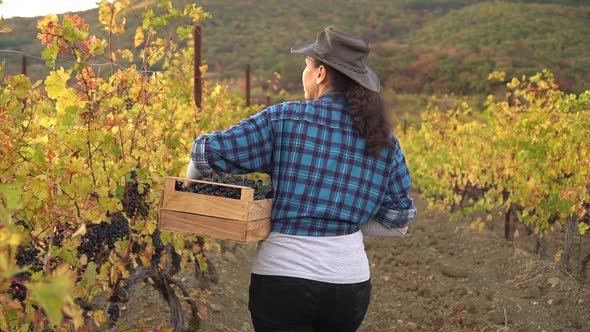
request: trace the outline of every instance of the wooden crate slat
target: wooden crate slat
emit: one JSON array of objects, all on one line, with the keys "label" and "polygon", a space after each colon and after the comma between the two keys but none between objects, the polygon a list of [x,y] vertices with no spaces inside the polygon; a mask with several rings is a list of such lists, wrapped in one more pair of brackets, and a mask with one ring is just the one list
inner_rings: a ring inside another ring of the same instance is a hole
[{"label": "wooden crate slat", "polygon": [[272,205],[272,199],[263,199],[265,200],[260,200],[249,203],[248,210],[248,220],[254,220],[266,218],[270,218],[271,211]]},{"label": "wooden crate slat", "polygon": [[270,218],[264,218],[266,219],[261,219],[253,221],[247,222],[246,242],[254,242],[266,239],[269,234],[271,230],[271,225]]},{"label": "wooden crate slat", "polygon": [[187,178],[175,177],[166,177],[166,183],[170,182],[170,181],[174,184],[176,180],[182,181],[185,185],[189,185],[191,183],[200,183],[216,185],[235,188],[248,190],[252,190],[253,191],[255,189],[245,186],[244,186],[229,184],[220,182],[216,182],[203,180],[199,180]]},{"label": "wooden crate slat", "polygon": [[270,219],[263,219],[249,222],[218,218],[175,211],[163,209],[160,214],[159,229],[186,234],[205,236],[217,239],[222,239],[245,243],[257,241],[266,238],[270,230]]},{"label": "wooden crate slat", "polygon": [[172,192],[166,192],[163,203],[163,208],[183,212],[188,212],[229,219],[244,220],[248,220],[248,202],[240,200],[215,196],[198,194],[187,192],[174,191]]}]

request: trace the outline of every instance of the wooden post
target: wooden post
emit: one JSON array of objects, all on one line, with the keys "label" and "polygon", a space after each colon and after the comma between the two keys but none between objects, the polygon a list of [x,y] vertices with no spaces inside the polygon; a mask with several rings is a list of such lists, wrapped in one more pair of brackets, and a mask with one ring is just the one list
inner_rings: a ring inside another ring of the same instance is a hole
[{"label": "wooden post", "polygon": [[27,75],[27,60],[26,56],[23,55],[22,57],[21,70],[23,75]]},{"label": "wooden post", "polygon": [[505,213],[504,228],[504,236],[506,240],[512,240],[513,235],[512,232],[512,228],[510,220],[511,218],[512,207],[511,205]]},{"label": "wooden post", "polygon": [[268,94],[266,97],[266,105],[267,107],[270,106],[270,97]]},{"label": "wooden post", "polygon": [[562,266],[567,270],[565,271],[571,271],[571,264],[570,262],[574,237],[577,232],[578,228],[578,216],[573,214],[568,217],[568,221],[566,225],[566,230],[564,246],[563,251],[561,258],[561,262]]},{"label": "wooden post", "polygon": [[194,32],[194,102],[200,112],[202,109],[202,77],[200,68],[201,64],[202,38],[202,30],[200,26],[196,26]]},{"label": "wooden post", "polygon": [[407,127],[407,121],[408,120],[404,119],[404,123],[403,130],[404,135],[406,135]]},{"label": "wooden post", "polygon": [[250,66],[248,63],[246,66],[246,106],[250,106]]},{"label": "wooden post", "polygon": [[[504,236],[506,240],[511,240],[512,234],[512,228],[510,224],[510,220],[513,207],[512,208],[512,204],[510,204],[504,215]],[[510,193],[508,190],[504,189],[502,191],[503,204],[507,204],[507,202],[510,197]]]}]

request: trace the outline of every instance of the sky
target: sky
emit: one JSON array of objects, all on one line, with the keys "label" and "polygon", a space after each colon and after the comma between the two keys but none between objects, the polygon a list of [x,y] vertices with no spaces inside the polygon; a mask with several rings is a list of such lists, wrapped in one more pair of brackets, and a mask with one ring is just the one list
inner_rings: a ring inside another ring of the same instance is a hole
[{"label": "sky", "polygon": [[99,0],[2,0],[0,7],[0,17],[7,18],[18,16],[25,17],[44,16],[51,13],[55,14],[59,14],[72,11],[81,11],[91,9],[97,7],[96,3],[101,1]]}]

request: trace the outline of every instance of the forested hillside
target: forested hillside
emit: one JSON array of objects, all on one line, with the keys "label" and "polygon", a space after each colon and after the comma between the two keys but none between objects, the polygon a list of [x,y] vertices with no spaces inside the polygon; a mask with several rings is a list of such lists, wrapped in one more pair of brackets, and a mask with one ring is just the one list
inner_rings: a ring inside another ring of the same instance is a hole
[{"label": "forested hillside", "polygon": [[[488,92],[491,87],[486,75],[493,70],[504,70],[510,75],[533,74],[546,68],[555,74],[558,84],[566,91],[579,92],[590,88],[590,8],[583,0],[514,0],[510,1],[444,0],[427,1],[421,0],[371,0],[363,1],[335,0],[325,1],[303,0],[297,1],[255,0],[174,0],[175,7],[193,3],[204,8],[212,16],[203,22],[203,61],[209,65],[209,74],[218,77],[242,77],[245,65],[250,64],[256,76],[265,79],[272,79],[274,71],[281,74],[280,85],[288,90],[299,88],[301,58],[289,54],[290,47],[296,43],[313,40],[316,33],[326,26],[332,26],[361,36],[371,42],[374,51],[370,61],[383,79],[385,86],[400,92],[421,93],[445,92],[468,94]],[[0,35],[0,49],[24,52],[39,57],[41,50],[40,42],[35,38],[36,18],[15,18],[7,20],[5,26],[13,28],[14,33]],[[0,57],[7,60],[7,74],[21,73],[21,53],[0,52]],[[129,26],[141,19],[139,8],[148,5],[155,6],[156,1],[134,1],[135,7],[126,17]],[[29,58],[27,62],[28,75],[34,78],[43,75],[45,65],[39,59]],[[114,50],[133,44],[134,31],[128,31],[112,45]],[[79,13],[93,27],[97,27],[96,10]],[[118,65],[126,66],[130,65],[117,58]],[[92,31],[99,36],[104,36],[105,31]],[[174,25],[167,30],[172,32]]]}]

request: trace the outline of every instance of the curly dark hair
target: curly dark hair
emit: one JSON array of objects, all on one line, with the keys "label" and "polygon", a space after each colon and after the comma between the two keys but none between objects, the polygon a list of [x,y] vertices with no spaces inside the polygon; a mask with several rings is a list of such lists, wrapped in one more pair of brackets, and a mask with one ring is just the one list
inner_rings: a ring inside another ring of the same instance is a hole
[{"label": "curly dark hair", "polygon": [[349,110],[355,125],[359,131],[362,137],[366,138],[366,144],[367,152],[372,156],[377,157],[382,149],[393,144],[391,137],[393,126],[386,113],[385,105],[382,96],[378,93],[367,89],[332,67],[312,57],[313,63],[316,68],[322,65],[326,68],[331,75],[331,80],[335,91],[341,92],[345,95],[349,105]]}]

